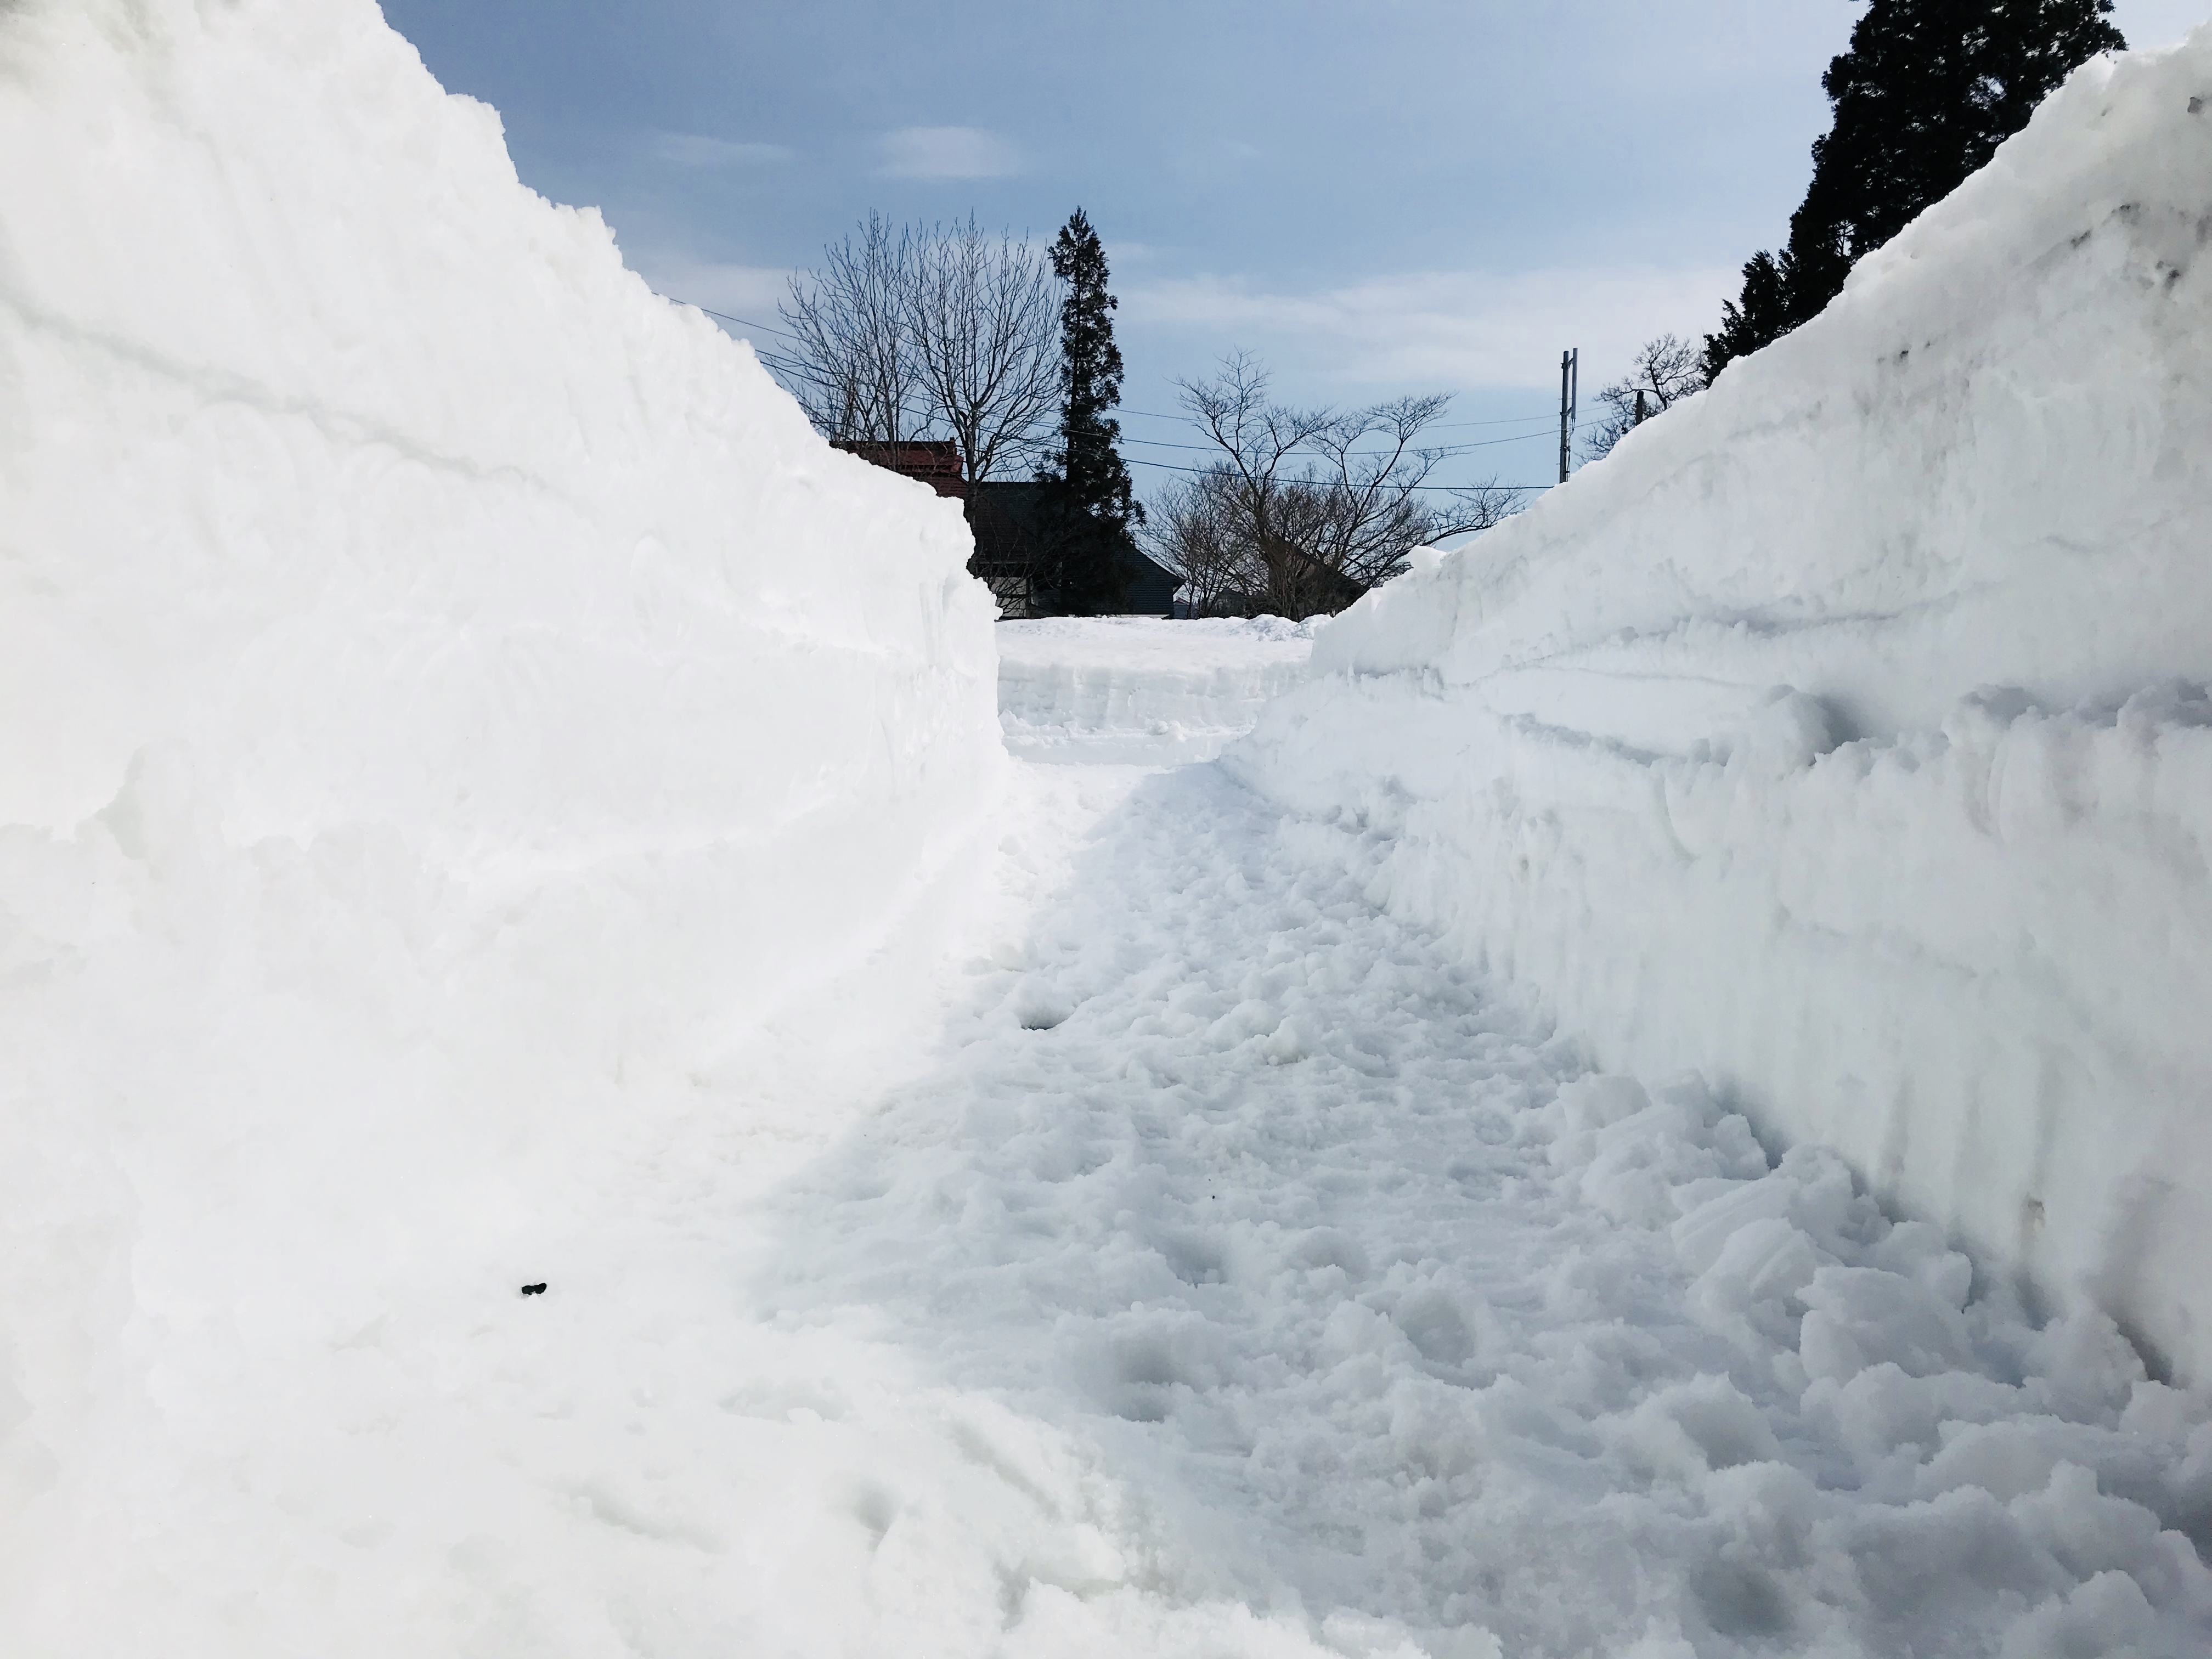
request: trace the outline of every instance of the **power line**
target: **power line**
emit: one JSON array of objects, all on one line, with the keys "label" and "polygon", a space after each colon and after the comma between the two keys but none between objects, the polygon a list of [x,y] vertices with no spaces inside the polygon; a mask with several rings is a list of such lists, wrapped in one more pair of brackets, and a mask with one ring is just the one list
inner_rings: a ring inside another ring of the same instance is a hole
[{"label": "power line", "polygon": [[801,338],[785,331],[744,319],[671,295],[660,293],[659,296],[674,303],[698,310],[710,316],[748,328],[775,335],[802,345],[805,343]]},{"label": "power line", "polygon": [[[694,308],[717,319],[804,344],[803,339],[785,331],[662,293],[659,297]],[[1434,423],[1437,430],[1542,422],[1548,426],[1554,417],[1548,413],[1532,416]],[[1117,407],[1115,414],[1172,421],[1181,424],[1199,425],[1199,422],[1187,413],[1174,414]]]},{"label": "power line", "polygon": [[[762,349],[758,354],[763,362],[775,371],[819,386],[830,386],[811,367],[775,351]],[[1449,447],[1437,453],[1440,459],[1451,459],[1475,449],[1546,437],[1548,434],[1540,431]],[[1203,453],[1227,453],[1218,444],[1181,444],[1168,441],[1147,440],[1124,435],[1118,441],[1122,443]],[[934,410],[899,404],[900,413],[915,417],[919,430],[937,417]],[[1349,452],[1354,457],[1374,458],[1388,455],[1389,452]],[[1127,459],[1157,466],[1164,465],[1131,456]],[[1575,431],[1597,423],[1594,422],[1577,423]],[[1316,452],[1294,448],[1291,453],[1312,453]]]},{"label": "power line", "polygon": [[[653,290],[659,296],[726,322],[767,333],[803,346],[805,340],[785,331]],[[1458,429],[1541,422],[1548,428],[1554,416],[1547,415],[1436,423],[1434,430]],[[823,384],[811,368],[783,354],[763,351],[759,354],[768,366],[781,372]],[[1447,458],[1477,448],[1528,441],[1547,435],[1543,430],[1533,433],[1449,447],[1445,453]],[[1116,408],[1114,414],[1166,420],[1200,428],[1204,424],[1188,414],[1171,415],[1160,412]],[[1129,437],[1124,442],[1206,453],[1218,447],[1212,445],[1186,445]],[[1182,471],[1198,471],[1133,457],[1126,458],[1136,464]],[[918,411],[902,404],[902,413],[918,416],[924,423],[935,417],[933,411]],[[1577,422],[1571,429],[1577,432],[1599,422]],[[1549,488],[1546,486],[1485,486],[1495,488],[1523,489]],[[1459,486],[1420,485],[1425,489],[1452,489]],[[1374,455],[1383,452],[1361,452]]]},{"label": "power line", "polygon": [[[1446,447],[1440,450],[1404,452],[1409,455],[1425,453],[1449,459],[1482,447],[1548,439],[1551,434],[1548,429],[1531,433]],[[1231,452],[1222,444],[1184,444],[1124,436],[1120,441],[1149,447],[1225,454]],[[1380,457],[1393,452],[1375,451],[1346,453],[1358,457]],[[1572,429],[1577,432],[1603,423],[1596,420],[1577,422]],[[1309,451],[1295,445],[1285,453],[1328,453]],[[1548,416],[1544,418],[1548,428],[1553,418]]]},{"label": "power line", "polygon": [[[1527,416],[1503,417],[1471,421],[1434,423],[1434,430],[1455,429],[1512,424],[1540,424],[1548,428],[1557,418],[1552,412]],[[1122,408],[1115,410],[1116,414],[1166,420],[1186,425],[1202,426],[1203,422],[1187,414],[1169,414]]]},{"label": "power line", "polygon": [[[1430,450],[1408,450],[1401,453],[1410,460],[1425,456],[1442,460],[1455,459],[1482,447],[1543,440],[1547,441],[1552,434],[1542,429],[1535,432]],[[1120,443],[1226,456],[1232,453],[1219,444],[1186,444],[1123,436]],[[1380,451],[1363,452],[1346,452],[1348,459],[1386,459],[1394,453]],[[1305,455],[1325,454],[1328,453],[1295,447],[1283,453]],[[1599,422],[1579,422],[1574,429],[1579,431]],[[1141,461],[1143,458],[1127,458]]]},{"label": "power line", "polygon": [[1547,410],[1544,414],[1521,417],[1508,417],[1467,422],[1437,422],[1438,429],[1540,422],[1548,426],[1553,417]]},{"label": "power line", "polygon": [[[1455,493],[1466,493],[1484,489],[1515,491],[1539,491],[1553,488],[1553,483],[1524,486],[1486,483],[1468,485],[1418,484],[1407,488]],[[1212,469],[1189,467],[1136,457],[1127,457],[1127,463],[1202,477]],[[1293,479],[1288,482],[1295,483],[1308,481]]]},{"label": "power line", "polygon": [[[1525,416],[1487,418],[1480,420],[1434,423],[1434,429],[1456,429],[1511,424],[1541,424],[1548,428],[1555,420],[1555,414],[1547,412]],[[1119,409],[1115,413],[1168,420],[1188,425],[1203,425],[1188,414],[1173,415],[1129,409]]]}]

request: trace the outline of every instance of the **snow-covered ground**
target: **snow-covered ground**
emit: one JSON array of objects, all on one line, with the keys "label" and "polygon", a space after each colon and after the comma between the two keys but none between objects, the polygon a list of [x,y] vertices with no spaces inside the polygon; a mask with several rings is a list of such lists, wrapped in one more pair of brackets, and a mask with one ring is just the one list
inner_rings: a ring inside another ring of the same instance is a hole
[{"label": "snow-covered ground", "polygon": [[559,1175],[559,1203],[372,1302],[349,1291],[343,1328],[301,1344],[280,1297],[164,1344],[158,1384],[21,1498],[0,1626],[10,1654],[631,1656],[1186,1656],[1192,1659],[1614,1655],[2202,1655],[2212,1635],[2212,1401],[2153,1382],[2109,1322],[2093,1312],[2034,1329],[2002,1291],[1969,1299],[1970,1266],[1930,1227],[1887,1221],[1831,1155],[1770,1157],[1701,1087],[1591,1073],[1573,1046],[1366,897],[1374,849],[1285,818],[1214,764],[1021,766],[986,885],[963,893],[964,951],[923,999],[896,964],[805,1034],[816,1064],[769,1042],[708,1074],[634,1082],[627,1129]]},{"label": "snow-covered ground", "polygon": [[[522,191],[482,106],[442,97],[366,0],[15,0],[0,19],[0,1647],[8,1658],[722,1659],[723,1655],[1214,1659],[2192,1655],[2212,1647],[2212,1399],[2155,1380],[2094,1296],[2051,1320],[1931,1224],[1887,1218],[1814,1135],[1784,1152],[1694,1076],[1599,1073],[1542,993],[1471,968],[1467,936],[1407,901],[1490,890],[1467,846],[1517,805],[1406,763],[1408,737],[1448,775],[1486,732],[1448,649],[1455,613],[1571,636],[1603,584],[1509,611],[1510,589],[1418,574],[1311,641],[1291,624],[1086,623],[1000,628],[1002,712],[991,708],[992,633],[952,507],[821,444],[743,349],[643,290],[596,221]],[[1865,760],[1908,845],[1941,848],[1925,788],[2051,852],[2037,894],[2079,868],[2122,871],[2068,916],[2169,900],[2168,954],[2190,960],[2191,820],[2200,699],[2169,689],[2097,720],[1983,696],[1942,752],[1918,738]],[[1527,857],[1624,816],[1612,766],[1650,766],[1682,857],[1717,836],[1745,872],[1863,772],[1823,761],[1811,692],[1765,700],[1666,771],[1595,714],[1555,744],[1603,765],[1528,770]],[[2185,1019],[2139,969],[2103,1002],[2173,1044]],[[1637,975],[1655,974],[1657,906],[1593,923]],[[1626,718],[1570,640],[1567,704]],[[1871,1074],[1894,1057],[1874,1022],[1834,1040]],[[1705,695],[1661,641],[1660,701]],[[2030,972],[2020,1030],[2070,1003]],[[2113,661],[2150,637],[2165,617],[2111,625]],[[1280,693],[1231,761],[1206,757]]]},{"label": "snow-covered ground", "polygon": [[1017,1653],[1679,1654],[2201,1654],[2212,1632],[2212,1424],[2205,1401],[2153,1382],[2107,1320],[2090,1314],[2034,1331],[2002,1293],[1969,1301],[1970,1266],[1931,1227],[1887,1221],[1832,1155],[1801,1151],[1776,1162],[1703,1088],[1589,1073],[1575,1050],[1364,896],[1372,862],[1356,844],[1285,821],[1213,764],[1032,771],[1001,855],[1024,921],[979,962],[928,1073],[901,1085],[777,1195],[756,1316],[832,1347],[773,1386],[767,1407],[842,1422],[871,1392],[845,1369],[863,1337],[988,1413],[970,1432],[975,1480],[1021,1492],[989,1561],[947,1558],[959,1502],[918,1471],[872,1474],[846,1501],[894,1583],[970,1586],[971,1651]]},{"label": "snow-covered ground", "polygon": [[1100,763],[1212,758],[1232,738],[1250,729],[1264,702],[1303,682],[1312,643],[1313,626],[1265,616],[1256,619],[1057,618],[999,623],[1000,704],[1006,743],[1012,752],[1031,760]]}]

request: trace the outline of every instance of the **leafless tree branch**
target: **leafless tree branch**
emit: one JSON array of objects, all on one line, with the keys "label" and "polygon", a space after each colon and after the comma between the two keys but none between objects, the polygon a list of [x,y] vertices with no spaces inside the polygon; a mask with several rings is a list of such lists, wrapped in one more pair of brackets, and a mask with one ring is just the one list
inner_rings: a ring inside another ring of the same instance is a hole
[{"label": "leafless tree branch", "polygon": [[921,436],[929,416],[919,404],[923,373],[908,325],[915,267],[915,237],[873,212],[857,233],[826,247],[823,268],[792,278],[789,299],[778,308],[798,347],[786,380],[823,435],[840,441],[895,444]]},{"label": "leafless tree branch", "polygon": [[1296,408],[1268,402],[1267,373],[1256,359],[1241,351],[1227,357],[1212,380],[1181,383],[1184,405],[1222,453],[1213,464],[1167,491],[1148,536],[1154,554],[1184,575],[1194,613],[1262,610],[1294,617],[1340,610],[1364,591],[1403,570],[1409,550],[1443,538],[1488,528],[1517,508],[1520,493],[1492,484],[1449,493],[1449,507],[1433,503],[1428,479],[1450,452],[1419,442],[1445,411],[1449,399],[1437,396],[1406,398],[1349,412]]},{"label": "leafless tree branch", "polygon": [[1040,441],[1055,406],[1057,285],[1047,257],[1008,233],[986,233],[975,219],[927,228],[898,228],[874,213],[855,233],[826,248],[823,267],[795,277],[780,313],[797,343],[790,356],[770,360],[822,432],[835,441],[891,445],[945,436],[958,447],[968,480],[981,481],[1025,459]]},{"label": "leafless tree branch", "polygon": [[1583,438],[1584,453],[1592,459],[1604,457],[1634,427],[1705,387],[1704,358],[1698,349],[1669,332],[1649,340],[1638,350],[1628,375],[1597,392],[1597,400],[1607,411]]},{"label": "leafless tree branch", "polygon": [[1050,261],[1043,253],[1006,233],[985,234],[972,216],[965,222],[936,228],[917,236],[907,324],[920,364],[922,390],[933,416],[950,431],[971,482],[990,477],[1005,464],[1026,459],[1055,406],[1059,386],[1055,351],[1058,294]]}]

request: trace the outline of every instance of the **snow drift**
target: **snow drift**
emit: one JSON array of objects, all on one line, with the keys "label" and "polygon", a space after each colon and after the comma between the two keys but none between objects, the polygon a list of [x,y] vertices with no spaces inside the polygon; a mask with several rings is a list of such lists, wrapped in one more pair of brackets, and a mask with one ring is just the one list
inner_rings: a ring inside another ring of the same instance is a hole
[{"label": "snow drift", "polygon": [[1650,1074],[1700,1069],[1768,1133],[1838,1148],[1883,1200],[1945,1224],[2034,1304],[2095,1304],[2187,1376],[2212,1379],[2212,31],[2177,49],[2086,65],[1978,174],[1861,267],[1824,316],[1743,363],[1517,520],[1382,589],[1320,634],[1310,684],[1273,706],[1231,763],[1281,801],[1366,836],[1378,896],[1533,988],[1606,1064]]},{"label": "snow drift", "polygon": [[1006,746],[1017,756],[1039,761],[1162,763],[1213,758],[1231,739],[1251,729],[1266,702],[1303,682],[1311,647],[1313,627],[1271,616],[1251,619],[1062,618],[1001,623],[998,628],[1000,705]]},{"label": "snow drift", "polygon": [[[629,275],[597,215],[553,206],[520,187],[490,109],[443,93],[368,1],[27,0],[0,9],[0,1602],[10,1652],[261,1650],[291,1609],[331,1637],[331,1503],[375,1504],[374,1471],[404,1462],[389,1381],[471,1328],[471,1300],[544,1273],[538,1243],[586,1203],[596,1159],[675,1097],[712,1099],[762,1030],[805,1013],[927,908],[985,814],[1000,772],[990,617],[957,506],[825,447],[744,348]],[[368,1650],[414,1646],[397,1605],[358,1632]],[[410,1316],[436,1328],[405,1364],[387,1346]],[[465,1455],[459,1431],[411,1443],[429,1464]],[[475,1491],[435,1524],[492,1527]],[[175,1624],[180,1602],[232,1611]]]}]

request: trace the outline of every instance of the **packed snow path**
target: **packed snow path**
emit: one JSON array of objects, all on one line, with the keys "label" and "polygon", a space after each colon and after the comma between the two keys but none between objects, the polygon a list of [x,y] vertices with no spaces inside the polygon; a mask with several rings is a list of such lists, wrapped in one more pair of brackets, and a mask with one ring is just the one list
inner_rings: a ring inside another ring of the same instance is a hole
[{"label": "packed snow path", "polygon": [[[1568,1656],[2190,1656],[2212,1651],[2212,1407],[2148,1378],[2119,1333],[2094,1317],[2034,1328],[1930,1227],[1886,1222],[1832,1158],[1801,1148],[1778,1162],[1695,1085],[1589,1075],[1574,1049],[1370,901],[1382,848],[1276,811],[1205,763],[1017,766],[991,860],[957,866],[884,957],[738,1053],[696,1068],[639,1061],[606,1082],[608,1109],[505,1163],[480,1194],[481,1229],[410,1260],[374,1295],[319,1267],[307,1195],[286,1253],[211,1218],[129,1265],[167,1309],[148,1386],[95,1370],[81,1449],[59,1466],[0,1456],[0,1517],[52,1516],[0,1556],[0,1644],[11,1655],[467,1655],[469,1659],[1537,1659]],[[165,987],[199,963],[151,934],[115,1006],[197,1007]],[[205,1313],[196,1287],[238,1273],[234,1250],[271,1289]],[[970,947],[915,996],[951,911],[966,915]],[[15,859],[94,860],[99,848],[17,840]],[[324,1321],[272,1318],[303,1297]]]},{"label": "packed snow path", "polygon": [[[1174,769],[1031,768],[1005,860],[1036,892],[1027,938],[987,966],[933,1075],[905,1086],[775,1200],[775,1264],[758,1291],[775,1323],[890,1346],[939,1385],[1023,1425],[1011,1443],[969,1424],[969,1455],[1030,1498],[1038,1552],[1005,1559],[970,1650],[1084,1651],[1075,1607],[1145,1598],[1144,1651],[1336,1650],[1525,1655],[1650,1653],[2201,1654],[2212,1627],[2212,1438],[2201,1401],[2149,1382],[2117,1333],[2093,1321],[2033,1332],[1995,1294],[1968,1303],[1969,1267],[1928,1227],[1887,1223],[1832,1160],[1799,1152],[1773,1170],[1746,1126],[1687,1085],[1657,1092],[1600,1077],[1369,902],[1353,877],[1359,849],[1280,820],[1212,763]],[[853,1504],[893,1577],[924,1574],[951,1495],[869,1482]],[[1242,1604],[1268,1620],[1178,1637],[1163,1607]],[[1023,1472],[1042,1428],[1088,1472],[1077,1503],[1062,1476]],[[830,1378],[793,1396],[805,1412],[842,1411],[850,1389]]]}]

